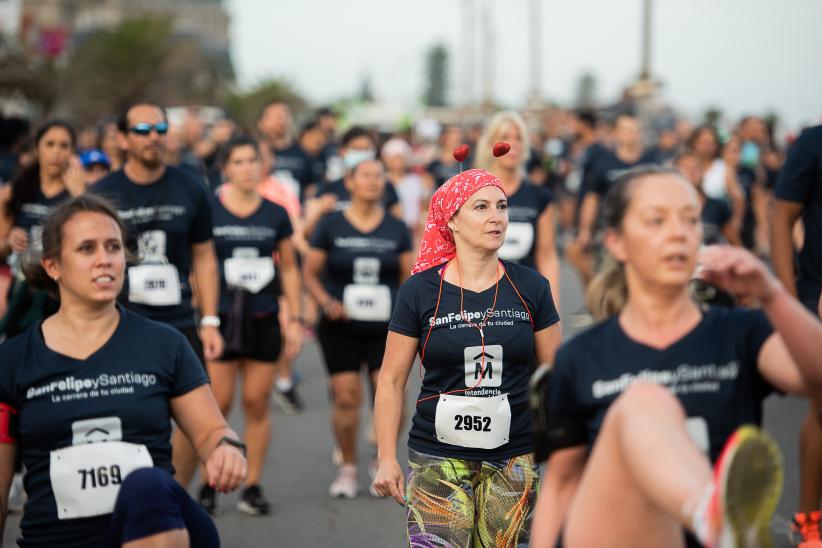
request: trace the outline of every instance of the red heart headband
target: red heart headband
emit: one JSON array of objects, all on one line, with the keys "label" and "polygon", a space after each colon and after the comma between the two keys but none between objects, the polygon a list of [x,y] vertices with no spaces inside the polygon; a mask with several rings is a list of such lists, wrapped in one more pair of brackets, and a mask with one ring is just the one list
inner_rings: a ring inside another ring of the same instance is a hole
[{"label": "red heart headband", "polygon": [[[462,162],[466,160],[470,153],[470,148],[468,144],[463,144],[455,149],[454,148],[453,155],[454,159],[460,163],[460,171],[462,171]],[[493,157],[499,157],[503,156],[509,152],[511,148],[509,143],[502,141],[497,141],[493,147]]]}]

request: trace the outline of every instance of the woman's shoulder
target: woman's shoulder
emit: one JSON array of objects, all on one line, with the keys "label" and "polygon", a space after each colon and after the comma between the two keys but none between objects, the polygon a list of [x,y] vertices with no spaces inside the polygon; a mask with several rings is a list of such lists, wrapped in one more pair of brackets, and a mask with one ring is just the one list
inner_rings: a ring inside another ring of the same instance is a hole
[{"label": "woman's shoulder", "polygon": [[178,344],[182,341],[186,340],[184,335],[177,329],[167,324],[155,321],[139,314],[129,311],[126,309],[121,309],[121,320],[123,323],[122,335],[130,338],[136,337],[138,340],[151,341],[152,346],[168,349],[170,345]]}]

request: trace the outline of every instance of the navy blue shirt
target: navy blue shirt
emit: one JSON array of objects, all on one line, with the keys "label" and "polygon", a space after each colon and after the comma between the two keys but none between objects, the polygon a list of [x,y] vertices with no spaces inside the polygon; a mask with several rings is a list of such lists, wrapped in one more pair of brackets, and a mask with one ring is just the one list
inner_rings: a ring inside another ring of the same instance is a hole
[{"label": "navy blue shirt", "polygon": [[[386,334],[391,311],[396,300],[400,277],[400,255],[411,250],[412,245],[409,231],[405,223],[384,211],[382,222],[372,231],[365,233],[354,227],[345,216],[343,211],[331,213],[323,217],[310,237],[310,247],[324,251],[326,255],[326,264],[322,279],[325,290],[332,296],[345,304],[348,311],[357,305],[355,301],[359,291],[378,298],[379,302],[371,303],[388,311],[378,320],[359,320],[349,319],[341,323],[345,328],[359,333]],[[367,307],[370,303],[360,303]]]},{"label": "navy blue shirt", "polygon": [[[436,187],[438,188],[443,185],[446,181],[460,172],[460,164],[457,162],[449,163],[445,163],[438,159],[435,159],[426,166],[426,172],[428,172],[434,180]],[[471,160],[469,159],[462,163],[465,166],[471,166]]]},{"label": "navy blue shirt", "polygon": [[34,200],[22,204],[13,221],[14,226],[26,230],[29,235],[31,249],[37,251],[42,251],[42,228],[48,218],[57,206],[71,197],[67,189],[51,197],[46,197],[38,185]]},{"label": "navy blue shirt", "polygon": [[535,251],[539,239],[538,224],[539,217],[543,214],[553,200],[553,196],[548,189],[534,185],[527,180],[522,182],[516,192],[508,197],[508,217],[509,221],[504,243],[499,252],[499,257],[508,260],[527,266],[535,268]]},{"label": "navy blue shirt", "polygon": [[[460,288],[444,281],[436,319],[434,313],[437,307],[442,267],[435,267],[413,275],[401,287],[389,330],[418,339],[420,354],[425,344],[423,367],[425,372],[418,399],[431,398],[419,403],[413,417],[408,446],[421,453],[472,460],[500,460],[533,452],[532,416],[527,399],[529,377],[535,366],[534,332],[542,330],[558,322],[559,317],[553,302],[548,281],[537,271],[503,260],[507,275],[500,278],[496,304],[483,330],[485,335],[486,372],[477,388],[457,395],[491,397],[507,394],[511,415],[509,442],[494,449],[469,448],[439,442],[435,424],[439,393],[474,387],[479,379],[477,364],[478,356],[484,351],[479,330],[462,320],[460,308]],[[478,293],[463,289],[464,309],[476,325],[492,307],[497,286]],[[520,300],[511,282],[525,301]]]},{"label": "navy blue shirt", "polygon": [[822,287],[822,126],[817,126],[803,132],[789,150],[775,189],[775,197],[782,200],[801,203],[803,205],[802,216],[806,237],[798,258],[798,270],[797,289],[799,298],[812,310],[816,310]]},{"label": "navy blue shirt", "polygon": [[103,346],[85,360],[74,359],[55,352],[46,346],[40,323],[0,345],[0,401],[16,408],[19,418],[18,441],[26,471],[24,483],[28,498],[21,524],[23,539],[20,546],[102,546],[107,534],[111,514],[83,518],[59,519],[50,474],[51,451],[89,442],[120,441],[146,446],[154,465],[173,473],[171,461],[171,418],[170,399],[183,395],[208,382],[202,366],[182,334],[171,328],[120,308],[120,321],[112,336]]},{"label": "navy blue shirt", "polygon": [[[335,211],[341,211],[349,206],[351,202],[350,192],[346,189],[343,178],[336,181],[326,183],[319,187],[317,193],[317,197],[329,194],[336,196],[337,200],[335,206]],[[386,181],[382,199],[382,206],[387,210],[391,208],[399,202],[399,197],[394,186],[390,181]]]},{"label": "navy blue shirt", "polygon": [[688,333],[665,349],[657,349],[628,338],[615,316],[578,335],[559,348],[551,381],[548,405],[555,416],[584,421],[587,427],[589,447],[594,444],[609,406],[634,380],[645,380],[658,383],[676,394],[696,428],[707,428],[707,451],[713,461],[717,458],[727,439],[739,426],[747,423],[759,425],[762,419],[762,401],[773,389],[760,374],[757,365],[760,349],[772,332],[772,327],[761,311],[715,307],[707,310],[699,324]]},{"label": "navy blue shirt", "polygon": [[705,198],[705,202],[701,211],[701,219],[703,226],[703,244],[707,245],[727,243],[722,231],[732,217],[732,211],[726,202],[710,198]]},{"label": "navy blue shirt", "polygon": [[175,305],[163,305],[153,306],[129,301],[129,288],[127,279],[121,301],[131,309],[155,320],[181,327],[190,327],[194,325],[194,315],[191,303],[192,293],[188,278],[192,270],[192,245],[209,241],[212,237],[211,208],[209,194],[204,184],[189,175],[187,171],[168,165],[163,176],[154,183],[143,185],[132,182],[122,170],[110,174],[92,187],[92,191],[112,200],[127,228],[126,243],[129,250],[139,258],[139,264],[170,264],[176,268],[180,286],[180,303]]},{"label": "navy blue shirt", "polygon": [[583,182],[582,193],[595,192],[601,197],[605,195],[618,177],[628,170],[644,164],[652,164],[659,161],[656,152],[651,149],[644,151],[636,162],[626,162],[619,158],[614,150],[599,149],[592,155],[590,167]]},{"label": "navy blue shirt", "polygon": [[[275,274],[273,257],[281,240],[292,235],[293,231],[286,209],[263,198],[259,207],[248,217],[238,217],[232,214],[216,196],[212,201],[213,234],[217,256],[220,266],[221,285],[220,300],[220,313],[227,314],[230,310],[232,301],[225,269],[234,270],[230,274],[233,282],[239,282],[238,287],[244,287],[251,292],[248,301],[249,312],[256,315],[276,314],[279,310],[274,276],[258,289],[262,281],[258,276],[267,276],[267,266],[271,265],[271,273]],[[241,280],[236,280],[237,275],[251,277],[248,285]],[[264,264],[255,268],[255,263]]]}]

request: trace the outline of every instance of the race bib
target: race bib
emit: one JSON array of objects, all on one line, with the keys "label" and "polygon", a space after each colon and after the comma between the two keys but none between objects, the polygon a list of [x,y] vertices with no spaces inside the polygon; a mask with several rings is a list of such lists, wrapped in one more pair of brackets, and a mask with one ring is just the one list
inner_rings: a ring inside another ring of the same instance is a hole
[{"label": "race bib", "polygon": [[233,257],[225,260],[224,265],[224,273],[227,285],[231,287],[239,287],[247,290],[253,293],[257,293],[265,287],[274,279],[275,273],[274,263],[272,257]]},{"label": "race bib", "polygon": [[60,520],[90,517],[112,513],[122,480],[136,469],[153,466],[153,460],[146,446],[119,441],[109,441],[98,443],[88,443],[51,451],[50,458],[50,479],[57,506],[57,515]]},{"label": "race bib", "polygon": [[688,432],[698,449],[707,455],[710,455],[710,440],[708,427],[707,423],[703,417],[689,417],[686,422],[686,428]]},{"label": "race bib", "polygon": [[181,303],[181,291],[178,272],[174,265],[164,264],[145,264],[128,268],[129,286],[129,302],[154,306],[164,306],[177,305]]},{"label": "race bib", "polygon": [[500,258],[507,260],[516,261],[522,260],[528,256],[532,248],[534,240],[534,228],[532,224],[523,222],[510,222],[507,228],[503,246],[499,250],[498,254]]},{"label": "race bib", "polygon": [[467,448],[492,449],[502,446],[509,441],[511,417],[511,410],[506,394],[492,397],[482,397],[447,395],[440,395],[436,409],[435,426],[437,439],[443,443]]},{"label": "race bib", "polygon": [[357,321],[389,321],[391,313],[391,295],[389,287],[385,285],[357,284],[350,284],[344,287],[343,298],[343,303],[346,314],[349,319]]}]

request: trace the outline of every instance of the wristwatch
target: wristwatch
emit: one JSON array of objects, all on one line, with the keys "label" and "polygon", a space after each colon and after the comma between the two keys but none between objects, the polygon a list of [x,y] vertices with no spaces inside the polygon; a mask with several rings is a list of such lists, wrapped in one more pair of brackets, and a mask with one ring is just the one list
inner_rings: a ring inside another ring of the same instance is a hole
[{"label": "wristwatch", "polygon": [[246,444],[236,439],[232,438],[228,436],[223,436],[219,441],[216,447],[218,447],[224,443],[235,447],[239,449],[242,453],[244,457],[247,457],[247,449]]},{"label": "wristwatch", "polygon": [[204,315],[200,320],[200,327],[213,327],[220,328],[221,322],[219,316],[211,315]]}]

